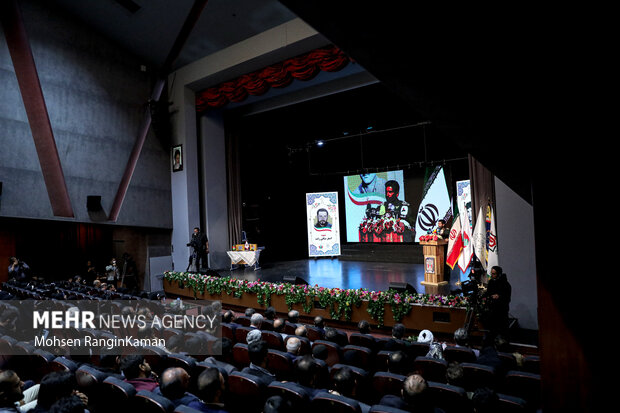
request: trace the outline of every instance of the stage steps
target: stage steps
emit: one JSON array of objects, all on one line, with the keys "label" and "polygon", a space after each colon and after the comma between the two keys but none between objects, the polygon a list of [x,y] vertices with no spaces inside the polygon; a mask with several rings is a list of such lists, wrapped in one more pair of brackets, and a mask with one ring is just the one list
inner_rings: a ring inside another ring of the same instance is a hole
[{"label": "stage steps", "polygon": [[423,247],[418,244],[389,244],[367,243],[360,243],[356,244],[342,244],[340,260],[359,261],[386,262],[402,263],[423,264]]}]

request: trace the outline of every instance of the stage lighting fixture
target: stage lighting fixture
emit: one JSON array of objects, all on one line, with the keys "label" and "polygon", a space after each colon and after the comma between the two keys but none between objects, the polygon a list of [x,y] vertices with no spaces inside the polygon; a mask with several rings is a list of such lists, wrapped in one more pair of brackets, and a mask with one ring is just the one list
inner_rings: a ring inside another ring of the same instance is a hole
[{"label": "stage lighting fixture", "polygon": [[324,145],[324,142],[322,140],[318,140],[316,143],[318,147],[319,146],[320,147]]}]

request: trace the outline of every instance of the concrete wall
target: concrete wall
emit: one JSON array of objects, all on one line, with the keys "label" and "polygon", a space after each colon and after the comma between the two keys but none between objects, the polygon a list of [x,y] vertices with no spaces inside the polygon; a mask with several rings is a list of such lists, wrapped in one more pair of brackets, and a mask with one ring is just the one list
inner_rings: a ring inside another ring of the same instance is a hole
[{"label": "concrete wall", "polygon": [[[140,60],[63,14],[44,2],[20,1],[25,25],[31,45],[75,216],[71,221],[92,222],[86,207],[87,195],[100,195],[104,212],[109,213],[134,143],[150,91],[149,74],[140,70]],[[54,219],[26,114],[4,34],[0,31],[0,136],[0,180],[2,184],[2,203],[0,207],[0,216]],[[172,228],[169,148],[163,147],[151,132],[143,149],[116,224],[121,225],[167,228]]]},{"label": "concrete wall", "polygon": [[510,307],[510,314],[518,319],[519,325],[524,328],[538,330],[538,324],[537,311],[538,303],[537,299],[535,253],[534,246],[534,231],[533,208],[500,180],[496,178],[495,183],[497,208],[496,217],[498,240],[498,254],[499,264],[507,275],[508,280],[512,287],[512,297]]}]

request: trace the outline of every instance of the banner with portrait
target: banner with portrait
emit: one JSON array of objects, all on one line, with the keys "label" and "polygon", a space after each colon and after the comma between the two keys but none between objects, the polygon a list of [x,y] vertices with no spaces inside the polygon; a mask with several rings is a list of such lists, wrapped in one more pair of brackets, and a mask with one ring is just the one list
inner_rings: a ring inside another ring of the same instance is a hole
[{"label": "banner with portrait", "polygon": [[341,252],[339,228],[338,192],[325,192],[323,193],[306,193],[307,222],[309,253],[309,257],[332,256],[339,256]]}]

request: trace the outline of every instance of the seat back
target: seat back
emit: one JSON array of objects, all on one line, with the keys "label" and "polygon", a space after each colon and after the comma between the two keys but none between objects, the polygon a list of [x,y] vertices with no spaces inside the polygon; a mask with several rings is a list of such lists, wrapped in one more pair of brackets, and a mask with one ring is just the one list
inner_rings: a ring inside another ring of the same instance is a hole
[{"label": "seat back", "polygon": [[307,337],[293,336],[287,336],[284,340],[284,346],[285,348],[287,342],[291,337],[295,337],[299,339],[301,343],[298,355],[302,356],[300,355],[310,354],[312,350],[312,343]]},{"label": "seat back", "polygon": [[265,384],[258,378],[250,374],[239,371],[235,371],[228,376],[228,386],[230,398],[228,399],[227,406],[231,412],[251,412],[256,413],[262,411],[267,395]]},{"label": "seat back", "polygon": [[463,370],[463,383],[466,391],[474,391],[478,388],[485,387],[495,389],[497,384],[497,376],[496,371],[493,367],[475,363],[461,363]]},{"label": "seat back", "polygon": [[310,404],[311,411],[335,413],[361,413],[361,408],[359,402],[353,399],[342,396],[336,395],[326,392],[318,392],[311,401]]},{"label": "seat back", "polygon": [[536,355],[527,355],[523,357],[523,365],[522,370],[523,370],[527,372],[538,374],[540,373],[540,357]]},{"label": "seat back", "polygon": [[414,369],[416,370],[428,381],[445,382],[446,371],[447,367],[447,362],[442,359],[436,359],[431,357],[419,356],[414,359]]},{"label": "seat back", "polygon": [[325,345],[328,351],[328,355],[325,361],[330,367],[341,362],[342,358],[342,348],[337,344],[330,341],[324,340],[317,340],[312,343],[312,347],[321,344]]},{"label": "seat back", "polygon": [[261,339],[264,340],[269,348],[279,350],[284,350],[284,343],[281,334],[276,332],[271,331],[267,331],[261,330]]},{"label": "seat back", "polygon": [[393,351],[381,350],[376,353],[374,358],[375,362],[374,363],[374,367],[376,371],[388,371],[389,365],[389,359],[392,353],[394,353]]},{"label": "seat back", "polygon": [[324,335],[322,331],[318,327],[314,326],[306,325],[306,329],[307,337],[311,342],[324,339]]},{"label": "seat back", "polygon": [[370,413],[409,413],[408,411],[389,406],[381,405],[377,404],[370,407],[369,412]]},{"label": "seat back", "polygon": [[349,343],[352,345],[364,347],[369,348],[373,353],[376,349],[377,342],[375,338],[371,335],[354,332],[349,335]]},{"label": "seat back", "polygon": [[474,352],[471,348],[465,347],[447,346],[443,351],[443,357],[448,363],[453,362],[464,363],[462,362],[477,363],[477,358]]},{"label": "seat back", "polygon": [[249,332],[253,330],[252,328],[245,326],[237,326],[235,330],[235,342],[238,343],[242,343],[247,344],[247,342],[246,337]]},{"label": "seat back", "polygon": [[270,348],[267,355],[269,370],[275,374],[277,380],[281,381],[286,380],[290,380],[294,379],[294,374],[293,366],[289,357],[282,351]]},{"label": "seat back", "polygon": [[343,357],[343,361],[347,360],[347,353],[352,352],[357,360],[359,360],[359,366],[373,366],[374,362],[371,349],[365,347],[353,345],[350,344],[343,347],[342,350]]},{"label": "seat back", "polygon": [[536,409],[539,405],[541,397],[541,377],[539,374],[514,370],[506,372],[503,383],[500,389],[501,393],[511,396],[515,396],[524,399],[531,408]]},{"label": "seat back", "polygon": [[234,343],[235,341],[235,330],[236,330],[234,326],[228,323],[221,323],[221,333],[222,337],[225,337],[229,339]]},{"label": "seat back", "polygon": [[355,366],[348,365],[342,364],[335,364],[330,371],[330,378],[333,380],[334,375],[342,368],[346,366],[346,367],[350,368],[355,378],[356,382],[353,394],[356,399],[363,402],[369,401],[370,396],[370,391],[372,383],[372,378],[370,374],[365,369]]},{"label": "seat back", "polygon": [[282,396],[283,398],[291,401],[294,409],[303,408],[309,403],[310,397],[304,388],[293,382],[286,382],[274,381],[269,384],[267,391],[269,397],[276,395]]},{"label": "seat back", "polygon": [[101,386],[101,390],[103,405],[110,410],[118,409],[119,406],[127,406],[132,398],[136,395],[137,392],[134,386],[124,381],[112,376],[110,376],[104,380]]},{"label": "seat back", "polygon": [[469,413],[473,411],[473,407],[470,400],[467,396],[465,389],[448,384],[436,382],[428,381],[428,390],[430,397],[434,404],[434,406],[441,408],[446,413]]},{"label": "seat back", "polygon": [[79,366],[74,361],[61,356],[55,358],[49,362],[49,367],[50,371],[62,371],[75,372]]},{"label": "seat back", "polygon": [[233,361],[235,365],[238,369],[249,366],[250,362],[249,355],[248,345],[244,343],[237,343],[233,346],[232,353],[233,357]]},{"label": "seat back", "polygon": [[376,371],[372,378],[372,389],[374,398],[374,402],[378,403],[383,395],[390,394],[400,396],[403,384],[406,378],[406,376],[383,371]]},{"label": "seat back", "polygon": [[130,404],[133,411],[144,413],[172,413],[175,409],[174,404],[168,399],[160,395],[147,391],[139,391],[131,400]]},{"label": "seat back", "polygon": [[430,348],[429,343],[413,342],[407,345],[404,349],[408,356],[410,360],[416,360],[414,359],[421,356],[424,357],[429,352]]},{"label": "seat back", "polygon": [[523,413],[531,411],[528,407],[526,400],[519,397],[507,395],[502,393],[497,393],[498,399],[498,411],[509,413]]}]

